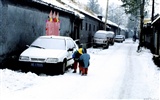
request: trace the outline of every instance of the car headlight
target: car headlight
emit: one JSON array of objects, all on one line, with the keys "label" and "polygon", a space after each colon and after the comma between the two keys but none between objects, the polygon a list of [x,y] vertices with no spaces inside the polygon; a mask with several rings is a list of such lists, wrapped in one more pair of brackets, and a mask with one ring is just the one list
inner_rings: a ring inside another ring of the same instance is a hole
[{"label": "car headlight", "polygon": [[19,60],[28,61],[29,59],[29,57],[27,56],[20,56]]},{"label": "car headlight", "polygon": [[57,63],[58,62],[58,58],[47,58],[46,62],[49,63]]}]

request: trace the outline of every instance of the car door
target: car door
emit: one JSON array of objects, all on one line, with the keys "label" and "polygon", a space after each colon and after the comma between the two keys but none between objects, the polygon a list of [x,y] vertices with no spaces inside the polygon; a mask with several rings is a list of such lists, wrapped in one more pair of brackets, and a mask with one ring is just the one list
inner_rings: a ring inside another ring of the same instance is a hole
[{"label": "car door", "polygon": [[70,65],[72,65],[74,62],[72,58],[72,56],[75,50],[75,49],[74,45],[75,47],[73,40],[69,39],[67,39],[67,51],[68,49],[67,53],[68,51],[67,62],[67,66]]}]

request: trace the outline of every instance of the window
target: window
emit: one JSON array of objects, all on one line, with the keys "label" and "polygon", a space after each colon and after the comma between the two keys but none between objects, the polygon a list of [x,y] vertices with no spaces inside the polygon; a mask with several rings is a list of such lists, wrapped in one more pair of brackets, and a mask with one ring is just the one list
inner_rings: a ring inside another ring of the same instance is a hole
[{"label": "window", "polygon": [[81,22],[81,30],[83,30],[83,22]]},{"label": "window", "polygon": [[93,31],[95,31],[95,25],[93,25]]},{"label": "window", "polygon": [[91,31],[91,24],[89,24],[89,31]]},{"label": "window", "polygon": [[86,31],[88,30],[88,26],[87,28],[88,24],[86,22]]},{"label": "window", "polygon": [[67,49],[74,48],[75,47],[74,43],[71,39],[67,39]]}]

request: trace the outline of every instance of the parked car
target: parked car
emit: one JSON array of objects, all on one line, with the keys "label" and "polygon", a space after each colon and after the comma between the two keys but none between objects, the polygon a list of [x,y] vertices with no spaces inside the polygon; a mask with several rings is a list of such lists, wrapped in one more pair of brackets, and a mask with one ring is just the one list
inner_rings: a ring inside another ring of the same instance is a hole
[{"label": "parked car", "polygon": [[116,42],[121,42],[125,41],[125,39],[124,35],[116,35],[114,39]]},{"label": "parked car", "polygon": [[115,33],[112,31],[107,31],[107,34],[109,35],[107,35],[109,43],[109,44],[114,45],[114,39]]},{"label": "parked car", "polygon": [[97,31],[94,35],[93,42],[93,47],[97,47],[100,46],[104,48],[108,48],[109,46],[109,42],[108,35],[107,31],[103,30],[101,30]]},{"label": "parked car", "polygon": [[122,35],[124,40],[122,41],[125,41],[125,35]]},{"label": "parked car", "polygon": [[73,58],[72,60],[72,55],[74,51],[78,50],[78,47],[72,38],[68,37],[60,36],[40,36],[25,50],[20,54],[19,61],[23,70],[24,68],[25,70],[29,68],[30,69],[34,68],[39,69],[43,69],[51,72],[55,70],[58,70],[59,74],[64,74],[66,70],[67,67],[71,66],[74,62]]}]

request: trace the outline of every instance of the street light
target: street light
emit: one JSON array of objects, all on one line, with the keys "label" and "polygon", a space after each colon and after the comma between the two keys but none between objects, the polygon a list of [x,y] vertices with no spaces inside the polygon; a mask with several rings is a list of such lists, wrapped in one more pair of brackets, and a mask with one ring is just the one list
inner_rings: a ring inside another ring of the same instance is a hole
[{"label": "street light", "polygon": [[108,13],[108,6],[109,0],[107,0],[106,11],[105,22],[104,26],[104,30],[106,30],[107,21]]}]

